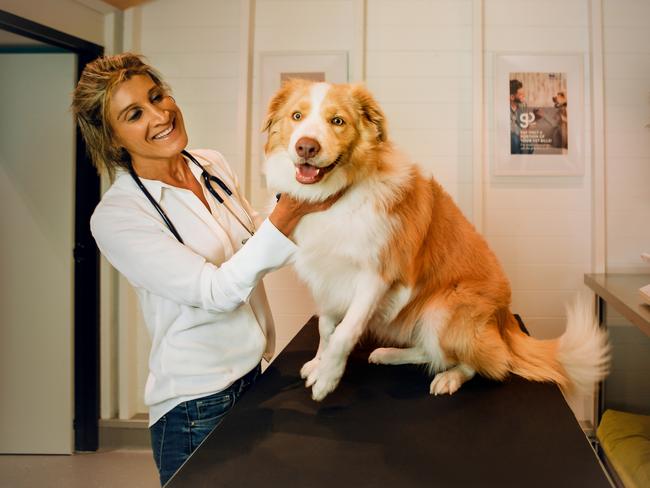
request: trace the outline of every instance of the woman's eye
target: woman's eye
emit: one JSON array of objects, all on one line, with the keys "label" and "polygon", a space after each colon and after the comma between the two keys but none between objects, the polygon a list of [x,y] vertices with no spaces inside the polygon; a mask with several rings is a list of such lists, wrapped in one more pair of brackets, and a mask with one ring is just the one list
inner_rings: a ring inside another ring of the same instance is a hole
[{"label": "woman's eye", "polygon": [[340,117],[334,117],[331,119],[331,123],[338,126],[342,126],[344,124],[344,120]]},{"label": "woman's eye", "polygon": [[139,119],[141,115],[142,111],[139,109],[135,110],[134,110],[129,113],[128,121],[134,121]]},{"label": "woman's eye", "polygon": [[292,115],[292,119],[297,121],[302,119],[302,114],[299,112],[294,112]]},{"label": "woman's eye", "polygon": [[161,93],[154,95],[152,98],[152,102],[157,102],[161,101],[164,97],[163,94],[159,94]]}]

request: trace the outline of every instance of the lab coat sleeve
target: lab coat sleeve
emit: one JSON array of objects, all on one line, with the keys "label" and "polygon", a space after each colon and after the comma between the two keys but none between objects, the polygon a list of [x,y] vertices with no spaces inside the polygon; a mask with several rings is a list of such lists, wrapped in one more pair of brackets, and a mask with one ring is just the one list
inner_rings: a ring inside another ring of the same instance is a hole
[{"label": "lab coat sleeve", "polygon": [[218,267],[178,241],[160,222],[136,209],[104,207],[95,211],[91,220],[91,230],[101,252],[115,268],[125,276],[133,285],[182,304],[223,312],[233,311],[246,301],[259,281],[265,274],[289,263],[297,246],[279,231],[267,218],[256,232],[239,251]]}]

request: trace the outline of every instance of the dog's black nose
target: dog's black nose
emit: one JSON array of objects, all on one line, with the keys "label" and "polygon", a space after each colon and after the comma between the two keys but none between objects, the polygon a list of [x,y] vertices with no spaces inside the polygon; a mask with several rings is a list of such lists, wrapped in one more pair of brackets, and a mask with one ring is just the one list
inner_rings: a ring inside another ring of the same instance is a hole
[{"label": "dog's black nose", "polygon": [[321,148],[321,147],[317,141],[311,138],[305,137],[301,137],[297,142],[295,147],[298,155],[299,156],[305,159],[309,159],[317,155]]}]

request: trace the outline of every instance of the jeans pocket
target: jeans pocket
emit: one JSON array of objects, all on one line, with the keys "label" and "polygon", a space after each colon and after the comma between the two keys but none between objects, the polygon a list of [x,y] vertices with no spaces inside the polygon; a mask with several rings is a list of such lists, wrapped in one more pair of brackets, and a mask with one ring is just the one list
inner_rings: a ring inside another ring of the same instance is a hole
[{"label": "jeans pocket", "polygon": [[193,425],[199,425],[213,423],[227,413],[233,407],[233,395],[229,392],[222,392],[197,400],[196,401],[196,406],[197,418],[192,420],[194,420]]}]

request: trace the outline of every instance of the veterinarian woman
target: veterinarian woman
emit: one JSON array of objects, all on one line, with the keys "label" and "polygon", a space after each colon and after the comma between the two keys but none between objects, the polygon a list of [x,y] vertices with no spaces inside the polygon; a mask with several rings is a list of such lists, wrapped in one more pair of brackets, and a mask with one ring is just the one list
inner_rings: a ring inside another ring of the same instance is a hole
[{"label": "veterinarian woman", "polygon": [[274,339],[272,319],[260,278],[290,261],[296,247],[289,237],[302,215],[328,208],[335,199],[319,204],[300,203],[286,196],[281,198],[267,219],[260,218],[241,195],[236,176],[218,151],[206,150],[185,151],[188,139],[181,112],[158,73],[132,53],[96,59],[86,67],[74,92],[72,108],[97,170],[108,174],[113,182],[91,217],[91,230],[103,255],[135,288],[152,342],[149,360],[149,372],[144,394],[150,413],[150,431],[154,457],[163,485],[258,377],[262,357],[269,359],[273,353]]}]

